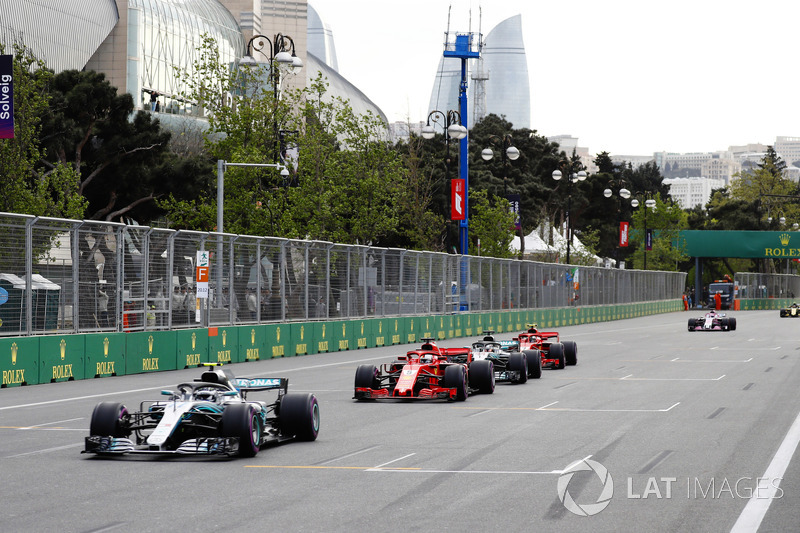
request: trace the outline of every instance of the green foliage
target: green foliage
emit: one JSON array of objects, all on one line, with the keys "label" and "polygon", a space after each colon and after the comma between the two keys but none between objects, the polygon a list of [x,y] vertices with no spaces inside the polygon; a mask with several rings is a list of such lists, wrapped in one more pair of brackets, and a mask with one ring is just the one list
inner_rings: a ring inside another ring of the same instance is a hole
[{"label": "green foliage", "polygon": [[[631,245],[634,249],[631,259],[633,268],[638,269],[644,269],[646,260],[647,270],[675,271],[679,270],[679,263],[688,259],[683,250],[675,246],[679,231],[687,228],[687,222],[688,214],[670,200],[665,202],[660,196],[654,197],[656,204],[653,208],[645,208],[645,199],[641,198],[640,203],[633,215],[633,230],[631,234]],[[646,252],[644,242],[646,229],[653,229],[652,250]]]},{"label": "green foliage", "polygon": [[[781,229],[777,226],[777,222],[782,216],[788,221],[800,221],[800,206],[796,200],[799,192],[797,184],[782,175],[786,165],[771,147],[756,168],[747,169],[735,174],[730,186],[730,200],[741,205],[751,205],[760,210],[760,225],[765,229]],[[775,224],[770,224],[770,217]],[[762,229],[753,227],[747,229]]]},{"label": "green foliage", "polygon": [[509,246],[513,238],[514,214],[509,211],[509,204],[506,199],[495,196],[489,199],[489,193],[485,190],[472,190],[469,199],[470,227],[470,252],[475,255],[479,248],[481,256],[508,258],[514,256]]},{"label": "green foliage", "polygon": [[[284,144],[298,147],[299,160],[289,166],[290,176],[284,179],[276,168],[230,168],[224,175],[224,231],[229,232],[322,240],[343,243],[379,244],[387,235],[397,235],[401,202],[408,184],[400,155],[381,138],[385,124],[372,114],[357,115],[347,101],[329,95],[327,82],[320,76],[305,90],[276,92],[269,64],[240,71],[220,62],[213,39],[206,38],[192,76],[187,72],[178,72],[189,89],[184,97],[205,107],[211,114],[207,143],[212,157],[235,163],[274,164],[279,161],[280,131],[285,131]],[[216,203],[216,191],[211,184],[205,198],[199,195],[187,203],[173,202],[160,204],[169,209],[169,220],[193,221],[185,215],[190,208],[204,215],[194,223],[208,224],[207,215]]]}]

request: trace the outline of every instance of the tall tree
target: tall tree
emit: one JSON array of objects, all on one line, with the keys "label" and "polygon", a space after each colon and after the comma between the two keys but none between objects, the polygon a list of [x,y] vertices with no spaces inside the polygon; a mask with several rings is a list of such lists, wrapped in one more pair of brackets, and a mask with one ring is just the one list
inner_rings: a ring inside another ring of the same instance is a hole
[{"label": "tall tree", "polygon": [[166,151],[169,135],[149,113],[140,111],[133,116],[134,106],[131,94],[117,94],[117,89],[109,84],[104,74],[91,71],[66,70],[56,75],[52,80],[51,91],[50,112],[42,128],[42,141],[46,152],[40,163],[53,170],[59,165],[69,166],[80,178],[79,192],[88,200],[88,219],[112,220],[124,215],[147,221],[157,214],[154,199],[161,194],[180,186],[181,182],[170,182],[154,172]]}]

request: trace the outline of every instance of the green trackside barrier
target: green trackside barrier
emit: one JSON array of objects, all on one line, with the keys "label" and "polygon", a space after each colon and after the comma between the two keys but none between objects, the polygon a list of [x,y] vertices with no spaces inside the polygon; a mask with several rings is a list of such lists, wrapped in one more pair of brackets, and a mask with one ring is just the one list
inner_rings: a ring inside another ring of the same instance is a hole
[{"label": "green trackside barrier", "polygon": [[462,315],[456,315],[452,316],[453,320],[453,337],[458,338],[465,336],[463,324],[466,322],[466,317]]},{"label": "green trackside barrier", "polygon": [[478,335],[482,335],[483,331],[490,330],[497,332],[496,315],[493,313],[481,313],[482,317],[481,323],[482,329],[478,331]]},{"label": "green trackside barrier", "polygon": [[39,351],[39,382],[43,383],[84,379],[85,375],[85,335],[56,335],[41,337]]},{"label": "green trackside barrier", "polygon": [[196,367],[202,364],[210,362],[209,355],[208,331],[205,327],[201,329],[176,330],[176,337],[177,367],[182,368]]},{"label": "green trackside barrier", "polygon": [[372,319],[372,336],[374,340],[374,347],[381,347],[392,344],[390,335],[389,334],[389,327],[390,319]]},{"label": "green trackside barrier", "polygon": [[338,351],[346,351],[351,349],[355,349],[355,344],[353,338],[353,323],[350,321],[341,321],[332,323],[334,334],[334,341],[337,347]]},{"label": "green trackside barrier", "polygon": [[[442,340],[453,337],[452,335],[448,336],[447,323],[446,315],[440,315],[432,317],[432,322],[433,328],[426,327],[422,328],[432,334],[423,336],[433,338],[437,340]],[[428,326],[427,322],[424,326]]]},{"label": "green trackside barrier", "polygon": [[335,323],[329,322],[317,322],[319,323],[308,324],[308,327],[313,330],[313,341],[315,344],[315,353],[326,353],[338,351],[338,347],[334,340]]},{"label": "green trackside barrier", "polygon": [[266,350],[265,358],[270,358],[283,357],[287,355],[294,355],[291,344],[291,328],[289,324],[270,324],[265,326]]},{"label": "green trackside barrier", "polygon": [[84,374],[86,378],[125,375],[125,361],[126,333],[94,333],[85,335],[85,367]]},{"label": "green trackside barrier", "polygon": [[462,319],[462,324],[464,336],[470,337],[474,335],[475,329],[476,319],[475,315],[471,314],[465,315],[459,315]]},{"label": "green trackside barrier", "polygon": [[390,329],[390,338],[391,342],[388,344],[394,345],[404,343],[405,323],[403,319],[399,318],[394,318],[389,321]]},{"label": "green trackside barrier", "polygon": [[419,328],[417,340],[424,338],[429,338],[438,339],[438,330],[441,328],[446,328],[446,319],[442,316],[422,316],[424,317],[418,317],[417,325],[418,323]]},{"label": "green trackside barrier", "polygon": [[444,318],[444,322],[446,329],[446,334],[447,338],[453,338],[457,337],[455,330],[456,316],[452,315],[446,315]]},{"label": "green trackside barrier", "polygon": [[306,355],[316,353],[313,335],[313,324],[303,323],[291,323],[291,340],[290,349],[287,355],[293,356],[296,355]]},{"label": "green trackside barrier", "polygon": [[373,321],[368,319],[364,319],[360,320],[356,320],[352,321],[354,349],[364,349],[375,346],[374,337],[372,330]]},{"label": "green trackside barrier", "polygon": [[208,348],[209,358],[211,363],[226,364],[244,362],[244,355],[239,353],[238,344],[238,328],[231,326],[226,326],[222,327],[208,327]]},{"label": "green trackside barrier", "polygon": [[419,332],[419,318],[415,317],[404,317],[403,319],[405,336],[404,337],[404,344],[413,344],[417,342],[420,337]]},{"label": "green trackside barrier", "polygon": [[242,326],[238,328],[238,350],[240,354],[240,359],[243,354],[243,361],[257,361],[262,359],[272,357],[267,355],[266,331],[266,327],[262,325],[251,325],[249,326]]},{"label": "green trackside barrier", "polygon": [[134,332],[126,333],[126,374],[134,374],[178,369],[177,360],[177,344],[175,331],[157,332]]},{"label": "green trackside barrier", "polygon": [[40,337],[18,337],[0,339],[0,370],[2,377],[0,388],[15,386],[35,385],[40,383],[39,376],[39,361]]}]

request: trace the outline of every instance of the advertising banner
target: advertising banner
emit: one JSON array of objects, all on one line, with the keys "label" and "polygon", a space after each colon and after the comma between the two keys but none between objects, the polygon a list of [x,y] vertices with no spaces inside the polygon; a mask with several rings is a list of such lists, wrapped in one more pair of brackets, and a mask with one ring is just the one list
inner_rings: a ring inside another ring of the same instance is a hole
[{"label": "advertising banner", "polygon": [[14,119],[13,96],[13,57],[10,55],[0,55],[0,139],[14,139]]},{"label": "advertising banner", "polygon": [[648,229],[646,230],[645,239],[645,250],[647,251],[651,251],[652,249],[652,234],[653,230],[652,229]]},{"label": "advertising banner", "polygon": [[451,182],[451,220],[465,220],[465,180],[461,179],[453,179]]},{"label": "advertising banner", "polygon": [[629,222],[625,221],[620,222],[619,239],[619,246],[624,247],[628,247],[628,236]]},{"label": "advertising banner", "polygon": [[506,196],[506,197],[510,205],[510,211],[515,215],[514,227],[518,232],[521,228],[520,207],[521,200],[521,196],[518,194],[510,194]]}]

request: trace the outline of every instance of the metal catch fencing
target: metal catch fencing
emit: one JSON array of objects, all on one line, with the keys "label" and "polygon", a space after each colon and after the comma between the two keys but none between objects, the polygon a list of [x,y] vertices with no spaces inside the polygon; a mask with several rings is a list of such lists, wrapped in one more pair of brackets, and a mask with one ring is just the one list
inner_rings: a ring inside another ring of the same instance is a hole
[{"label": "metal catch fencing", "polygon": [[734,276],[734,281],[736,285],[737,298],[746,299],[785,298],[792,299],[800,295],[800,276],[788,274],[748,273],[737,272]]},{"label": "metal catch fencing", "polygon": [[[0,212],[0,336],[111,331],[165,330],[203,326],[431,314],[632,303],[680,298],[685,286],[686,273],[622,270],[448,254],[278,238],[165,229],[117,223],[46,218]],[[198,257],[204,251],[208,260],[208,298],[198,298]]]}]

